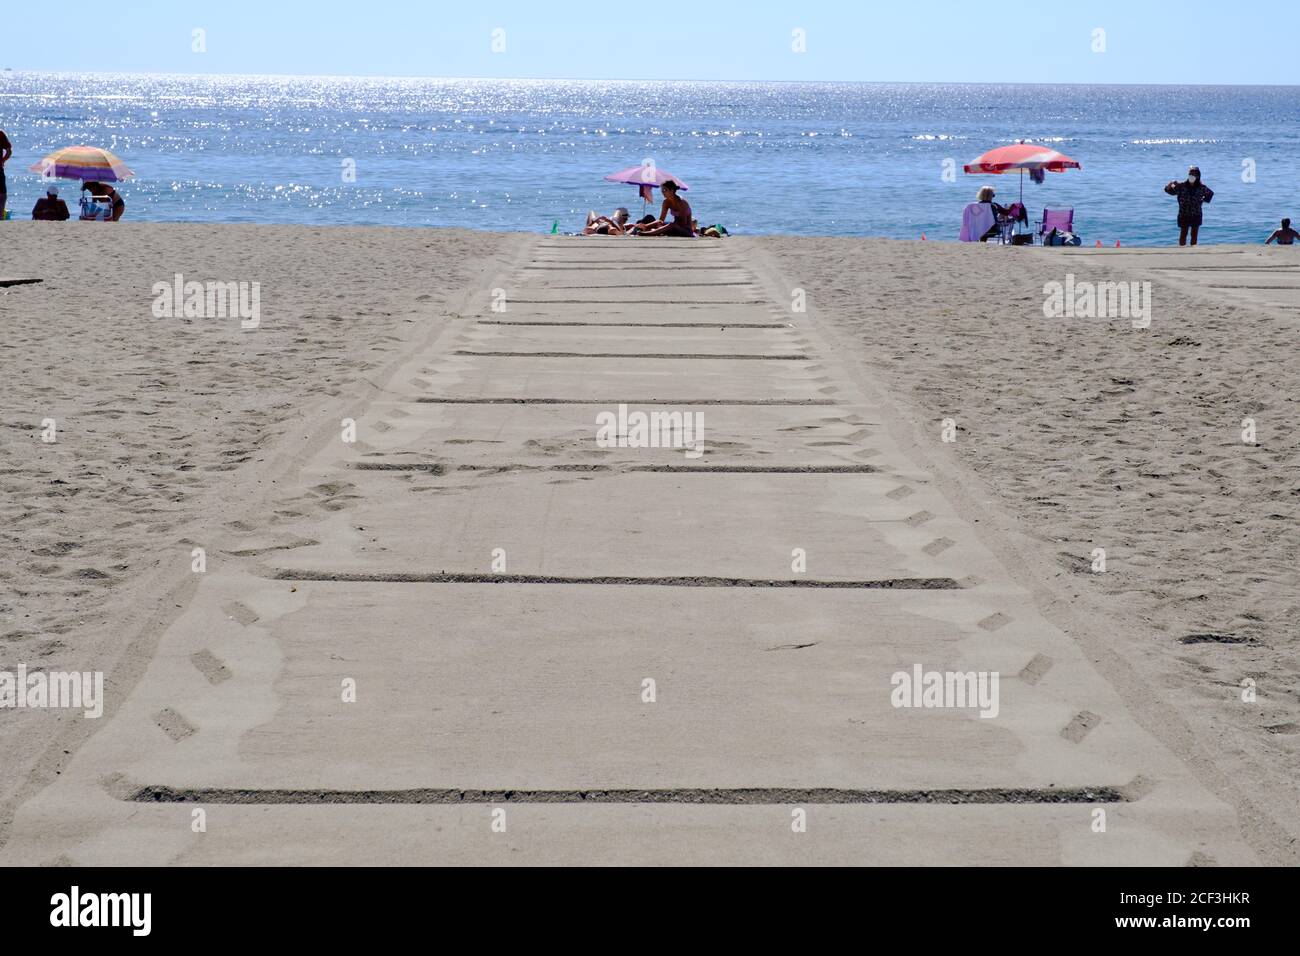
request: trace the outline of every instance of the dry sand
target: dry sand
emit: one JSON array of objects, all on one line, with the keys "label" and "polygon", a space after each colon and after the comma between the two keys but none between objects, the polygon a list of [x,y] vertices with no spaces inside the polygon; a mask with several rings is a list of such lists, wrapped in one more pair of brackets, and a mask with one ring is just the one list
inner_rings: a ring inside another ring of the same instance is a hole
[{"label": "dry sand", "polygon": [[[0,289],[0,664],[0,669],[109,670],[130,651],[147,658],[149,647],[131,645],[152,619],[165,620],[182,604],[168,593],[187,584],[194,529],[219,525],[232,505],[263,491],[269,472],[337,406],[346,410],[373,389],[372,379],[430,332],[486,261],[521,237],[452,230],[200,226],[122,223],[110,229],[68,224],[5,222],[0,277],[37,276],[44,282]],[[245,333],[237,319],[155,319],[153,283],[172,282],[177,271],[187,279],[260,282],[261,326]],[[35,760],[69,716],[65,711],[0,710],[0,816]],[[42,420],[56,419],[57,442],[41,442]]]},{"label": "dry sand", "polygon": [[[1039,609],[1082,647],[1145,728],[1195,769],[1200,780],[1236,810],[1250,846],[1267,862],[1294,862],[1297,810],[1296,523],[1300,500],[1295,437],[1297,369],[1288,359],[1299,317],[1291,292],[1209,286],[1286,284],[1285,280],[1212,281],[1244,266],[1286,267],[1300,260],[1291,250],[1088,253],[858,240],[771,238],[727,241],[727,256],[751,264],[778,304],[797,286],[807,291],[810,320],[846,369],[860,367],[887,390],[894,442],[927,470],[992,552],[1032,588]],[[366,404],[405,358],[433,341],[445,319],[488,288],[482,280],[534,238],[444,231],[140,225],[101,230],[72,225],[59,232],[56,261],[47,224],[11,224],[2,273],[47,278],[0,295],[3,432],[0,670],[21,662],[47,669],[105,670],[125,684],[141,674],[163,629],[194,596],[188,547],[228,531],[255,536],[264,529],[229,525],[253,498],[278,501],[275,483],[324,442],[321,425]],[[0,711],[0,747],[19,756],[0,767],[0,839],[15,802],[56,777],[80,741],[61,713]],[[243,334],[236,320],[158,320],[150,315],[151,286],[179,271],[188,278],[261,281],[262,328]],[[1043,285],[1075,276],[1156,282],[1152,328],[1136,331],[1126,321],[1044,319]],[[760,386],[786,362],[741,362],[718,381],[726,395]],[[354,503],[325,499],[311,515],[281,514],[282,532]],[[556,359],[520,381],[542,391],[571,367]],[[590,321],[603,310],[577,305],[536,309]],[[1245,416],[1259,422],[1259,445],[1245,446],[1238,436]],[[79,259],[108,262],[93,281],[68,264]],[[1259,683],[1258,703],[1242,704],[1238,685],[1247,677]],[[448,382],[481,359],[439,362]],[[40,421],[58,419],[60,443],[40,442]],[[1106,574],[1090,573],[1090,554],[1098,546],[1107,550]],[[945,417],[959,423],[956,443],[938,441]],[[723,453],[758,462],[766,452],[737,446]],[[1230,271],[1173,272],[1187,262]]]},{"label": "dry sand", "polygon": [[[1300,368],[1294,360],[1300,321],[1300,249],[1248,247],[1068,251],[830,238],[757,239],[762,255],[809,296],[809,312],[836,326],[845,345],[892,390],[919,445],[971,472],[970,495],[989,495],[1015,515],[1027,539],[1021,557],[1054,586],[1052,597],[1083,617],[1073,632],[1090,632],[1127,667],[1132,700],[1146,696],[1175,706],[1187,728],[1156,727],[1265,828],[1281,859],[1295,860],[1300,826],[1300,495]],[[1127,319],[1047,319],[1043,312],[1045,283],[1064,282],[1068,271],[1080,281],[1153,282],[1151,326],[1137,331]],[[958,422],[958,442],[938,441],[944,418]],[[1256,420],[1258,444],[1242,443],[1244,418]],[[1093,549],[1106,549],[1106,573],[1091,572]],[[1242,681],[1257,682],[1257,703],[1241,701]]]}]

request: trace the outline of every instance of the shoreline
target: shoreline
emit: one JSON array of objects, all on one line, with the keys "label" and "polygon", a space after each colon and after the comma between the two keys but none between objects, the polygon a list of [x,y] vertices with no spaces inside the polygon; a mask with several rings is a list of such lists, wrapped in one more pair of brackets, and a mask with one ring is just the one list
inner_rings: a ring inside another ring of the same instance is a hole
[{"label": "shoreline", "polygon": [[[1169,244],[1096,245],[1087,243],[1077,247],[1045,247],[1038,245],[1019,247],[994,243],[964,243],[955,238],[898,238],[879,236],[827,234],[761,233],[738,233],[722,239],[697,238],[700,243],[724,243],[741,239],[756,240],[832,241],[902,244],[935,243],[945,246],[1003,248],[1022,252],[1026,249],[1052,249],[1068,255],[1090,252],[1096,253],[1153,250],[1182,250],[1188,252],[1203,249],[1226,251],[1300,248],[1300,244],[1290,247],[1277,245],[1266,247],[1262,240],[1256,243],[1200,241],[1197,246],[1179,247],[1175,236]],[[547,230],[506,230],[456,226],[377,224],[347,224],[248,222],[212,222],[177,220],[133,220],[129,216],[119,223],[81,223],[74,219],[65,224],[41,222],[38,226],[87,227],[106,226],[188,228],[251,228],[256,229],[376,231],[393,230],[438,234],[449,233],[468,233],[477,235],[542,238],[551,237],[557,238],[614,241],[636,237],[585,236],[560,233],[552,234]],[[0,224],[3,228],[25,223],[37,225],[28,219],[14,219]]]}]

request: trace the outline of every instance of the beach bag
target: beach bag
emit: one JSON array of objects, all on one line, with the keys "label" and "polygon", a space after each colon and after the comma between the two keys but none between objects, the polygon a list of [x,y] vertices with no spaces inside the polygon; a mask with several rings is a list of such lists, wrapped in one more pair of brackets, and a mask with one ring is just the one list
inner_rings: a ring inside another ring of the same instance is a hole
[{"label": "beach bag", "polygon": [[1044,238],[1044,245],[1051,246],[1080,246],[1082,241],[1080,237],[1072,233],[1061,232],[1056,229],[1052,229],[1050,233]]},{"label": "beach bag", "polygon": [[111,221],[113,212],[111,200],[83,194],[80,200],[80,212],[79,219],[83,221]]}]

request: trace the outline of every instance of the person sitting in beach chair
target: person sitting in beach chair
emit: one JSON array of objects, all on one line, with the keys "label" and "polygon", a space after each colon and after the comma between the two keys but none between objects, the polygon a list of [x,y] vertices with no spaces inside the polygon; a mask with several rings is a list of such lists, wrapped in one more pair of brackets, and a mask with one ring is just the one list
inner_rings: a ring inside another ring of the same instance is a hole
[{"label": "person sitting in beach chair", "polygon": [[45,196],[37,200],[32,212],[32,221],[66,221],[71,217],[66,203],[58,197],[58,191],[56,185],[49,185]]},{"label": "person sitting in beach chair", "polygon": [[968,204],[963,210],[962,223],[959,235],[959,242],[971,242],[982,241],[996,225],[996,215],[990,202],[982,202],[978,200]]},{"label": "person sitting in beach chair", "polygon": [[[679,194],[676,181],[668,180],[661,185],[664,199],[659,219],[639,229],[636,235],[643,236],[675,236],[691,238],[695,235],[692,225],[692,215],[690,206]],[[673,218],[670,222],[667,218],[671,211]]]},{"label": "person sitting in beach chair", "polygon": [[995,191],[993,187],[985,185],[979,189],[975,202],[968,205],[963,212],[963,222],[960,235],[960,241],[971,242],[975,241],[986,242],[991,238],[1002,235],[1008,224],[1013,222],[1010,217],[1009,210],[994,201]]},{"label": "person sitting in beach chair", "polygon": [[626,207],[618,207],[612,217],[598,216],[594,210],[589,211],[586,224],[583,231],[583,235],[623,235],[627,229],[627,225],[630,214]]},{"label": "person sitting in beach chair", "polygon": [[1291,227],[1291,221],[1288,217],[1281,220],[1281,228],[1273,232],[1268,238],[1265,243],[1267,245],[1271,244],[1275,241],[1280,245],[1293,245],[1300,237],[1300,233]]}]

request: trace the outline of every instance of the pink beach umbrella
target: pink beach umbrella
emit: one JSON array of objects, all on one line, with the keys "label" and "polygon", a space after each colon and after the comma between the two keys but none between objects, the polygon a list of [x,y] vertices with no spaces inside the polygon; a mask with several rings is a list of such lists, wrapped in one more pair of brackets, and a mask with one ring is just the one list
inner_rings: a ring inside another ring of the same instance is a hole
[{"label": "pink beach umbrella", "polygon": [[670,180],[674,181],[683,192],[690,189],[683,180],[666,170],[649,163],[632,167],[603,177],[607,181],[638,186],[643,203],[653,200],[653,189]]},{"label": "pink beach umbrella", "polygon": [[1021,142],[996,148],[985,153],[963,168],[967,174],[1001,174],[1018,171],[1021,177],[1021,198],[1023,202],[1023,177],[1025,171],[1041,174],[1045,172],[1063,172],[1068,169],[1081,169],[1081,165],[1071,158],[1055,150],[1035,144]]}]

